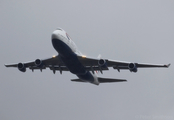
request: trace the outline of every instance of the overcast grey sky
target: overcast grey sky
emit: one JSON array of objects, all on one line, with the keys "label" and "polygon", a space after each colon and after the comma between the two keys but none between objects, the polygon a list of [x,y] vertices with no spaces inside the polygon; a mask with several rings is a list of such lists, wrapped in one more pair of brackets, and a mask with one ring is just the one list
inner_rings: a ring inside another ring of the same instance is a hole
[{"label": "overcast grey sky", "polygon": [[58,73],[54,75],[49,69],[42,71],[44,72],[36,71],[33,73],[29,70],[25,73],[20,72],[14,68],[5,68],[4,63],[14,63],[30,61],[39,58],[46,58],[58,53],[52,48],[51,39],[51,34],[58,26],[67,31],[82,53],[96,58],[100,54],[105,58],[127,61],[163,64],[173,63],[174,59],[173,51],[174,51],[174,0],[83,0],[33,0],[28,1],[22,0],[13,1],[5,0],[0,0],[0,53],[1,57],[0,61],[1,65],[0,70],[0,120],[79,120],[77,119],[86,120],[141,120],[174,120],[174,80],[173,73],[174,65],[171,65],[169,69],[139,69],[137,73],[131,73],[128,71],[121,71],[120,73],[112,69],[99,76],[106,77],[127,79],[129,82],[109,84],[101,84],[97,86],[91,84],[75,83],[69,80],[77,77],[68,72],[63,72],[63,76]]}]

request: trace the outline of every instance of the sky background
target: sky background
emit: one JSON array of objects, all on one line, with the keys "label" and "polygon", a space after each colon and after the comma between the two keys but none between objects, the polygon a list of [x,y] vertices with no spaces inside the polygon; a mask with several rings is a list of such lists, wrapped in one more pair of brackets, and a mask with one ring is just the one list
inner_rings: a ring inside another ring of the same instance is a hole
[{"label": "sky background", "polygon": [[83,0],[28,0],[10,0],[0,0],[0,57],[1,55],[0,64],[0,120],[79,120],[117,120],[174,120],[174,78],[173,73],[174,65],[171,65],[169,69],[154,68],[150,69],[138,69],[138,73],[132,73],[128,71],[121,71],[120,73],[116,70],[111,69],[98,76],[105,77],[126,79],[129,81],[124,83],[102,84],[98,86],[90,84],[79,83],[71,82],[70,79],[77,77],[69,72],[64,72],[61,76],[58,71],[55,75],[48,69],[41,72],[36,70],[33,74],[29,69],[25,74],[14,68],[6,68],[3,64],[10,63],[16,63],[30,61],[37,59],[47,58],[57,54],[52,45],[51,40],[51,33],[58,27],[63,28],[71,37],[78,47],[79,50],[84,54],[91,57],[97,57],[100,53],[103,58],[143,63],[173,64],[174,58],[173,52],[174,50],[174,0]]}]

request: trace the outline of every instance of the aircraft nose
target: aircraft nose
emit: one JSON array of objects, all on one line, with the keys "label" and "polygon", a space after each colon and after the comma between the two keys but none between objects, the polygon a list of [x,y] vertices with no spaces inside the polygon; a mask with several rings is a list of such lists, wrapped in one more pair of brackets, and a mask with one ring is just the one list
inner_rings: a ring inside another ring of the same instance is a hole
[{"label": "aircraft nose", "polygon": [[52,33],[52,39],[59,39],[59,33],[58,32],[60,31],[56,30]]}]

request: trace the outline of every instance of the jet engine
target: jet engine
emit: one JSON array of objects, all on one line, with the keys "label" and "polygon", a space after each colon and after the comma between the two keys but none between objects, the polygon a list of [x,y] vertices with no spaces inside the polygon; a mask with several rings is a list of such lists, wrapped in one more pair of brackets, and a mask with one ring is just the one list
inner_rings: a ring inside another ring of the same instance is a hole
[{"label": "jet engine", "polygon": [[43,64],[42,60],[38,59],[35,60],[35,65],[40,68],[44,67],[43,66]]},{"label": "jet engine", "polygon": [[22,72],[26,72],[26,68],[24,64],[22,63],[18,63],[17,68],[18,66],[18,69]]},{"label": "jet engine", "polygon": [[129,70],[132,72],[137,72],[137,67],[135,63],[130,63],[128,66]]},{"label": "jet engine", "polygon": [[98,65],[102,67],[107,67],[106,61],[103,59],[101,59],[98,61]]}]

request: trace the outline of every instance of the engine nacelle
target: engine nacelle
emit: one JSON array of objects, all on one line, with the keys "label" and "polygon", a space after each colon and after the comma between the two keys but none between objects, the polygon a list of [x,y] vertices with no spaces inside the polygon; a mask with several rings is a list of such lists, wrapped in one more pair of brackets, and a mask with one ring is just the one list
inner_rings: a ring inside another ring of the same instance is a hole
[{"label": "engine nacelle", "polygon": [[137,72],[137,70],[138,72],[137,67],[135,63],[130,63],[128,66],[129,70],[132,72]]},{"label": "engine nacelle", "polygon": [[107,67],[106,61],[103,59],[101,59],[98,61],[98,65],[102,67]]},{"label": "engine nacelle", "polygon": [[44,67],[43,66],[43,64],[42,60],[38,59],[35,60],[35,65],[40,68]]},{"label": "engine nacelle", "polygon": [[18,66],[18,69],[22,72],[26,72],[26,68],[24,64],[22,63],[18,63],[17,68]]}]

